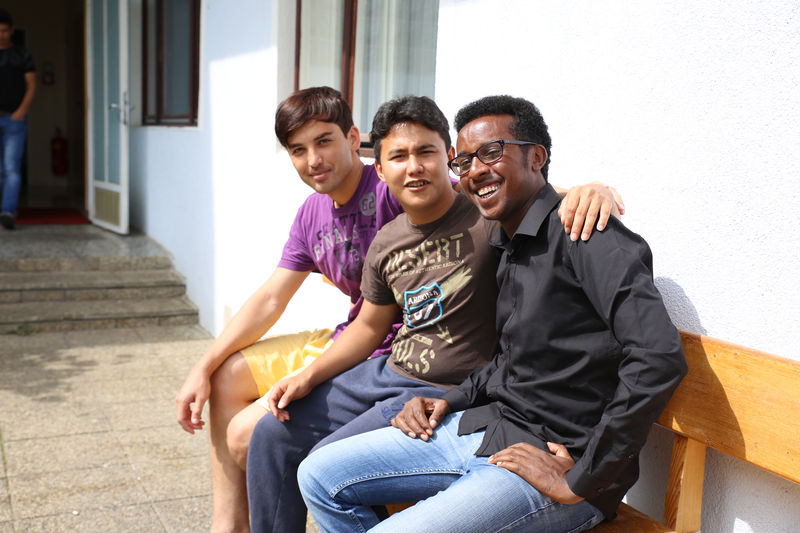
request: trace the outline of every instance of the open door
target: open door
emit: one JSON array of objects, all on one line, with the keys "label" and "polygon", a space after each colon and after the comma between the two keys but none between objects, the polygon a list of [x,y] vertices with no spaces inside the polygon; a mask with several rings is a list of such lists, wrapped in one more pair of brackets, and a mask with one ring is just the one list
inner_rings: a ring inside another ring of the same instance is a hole
[{"label": "open door", "polygon": [[95,225],[126,235],[129,230],[129,120],[131,107],[129,99],[128,74],[128,0],[87,0],[86,16],[87,112],[87,185],[89,218]]}]

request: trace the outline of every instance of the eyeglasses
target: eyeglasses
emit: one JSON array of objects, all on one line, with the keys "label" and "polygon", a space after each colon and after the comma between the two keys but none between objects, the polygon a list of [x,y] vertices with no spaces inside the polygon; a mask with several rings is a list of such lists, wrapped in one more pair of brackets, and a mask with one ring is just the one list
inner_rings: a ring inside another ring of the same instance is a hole
[{"label": "eyeglasses", "polygon": [[482,163],[489,165],[497,162],[503,157],[504,144],[525,145],[537,145],[538,143],[524,141],[506,140],[495,140],[482,145],[479,149],[472,153],[459,155],[448,162],[449,168],[459,177],[468,173],[471,167],[473,157],[477,156]]}]

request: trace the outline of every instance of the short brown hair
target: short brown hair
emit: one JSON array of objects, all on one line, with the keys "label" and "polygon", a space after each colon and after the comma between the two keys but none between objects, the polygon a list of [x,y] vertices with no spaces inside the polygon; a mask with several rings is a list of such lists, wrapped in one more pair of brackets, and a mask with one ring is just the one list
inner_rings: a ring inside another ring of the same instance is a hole
[{"label": "short brown hair", "polygon": [[307,123],[313,120],[337,124],[346,137],[353,124],[351,109],[338,90],[327,87],[314,87],[295,92],[280,104],[276,112],[275,127],[275,133],[282,146],[288,149],[288,141],[290,137]]}]

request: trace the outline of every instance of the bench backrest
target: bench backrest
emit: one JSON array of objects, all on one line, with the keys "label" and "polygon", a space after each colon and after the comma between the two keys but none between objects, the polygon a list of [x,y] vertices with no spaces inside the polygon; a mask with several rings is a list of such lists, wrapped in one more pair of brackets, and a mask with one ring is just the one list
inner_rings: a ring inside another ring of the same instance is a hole
[{"label": "bench backrest", "polygon": [[665,511],[665,523],[677,531],[696,531],[700,529],[705,448],[709,447],[800,484],[800,363],[715,339],[686,332],[680,332],[690,372],[678,388],[658,423],[676,433],[674,443]]}]

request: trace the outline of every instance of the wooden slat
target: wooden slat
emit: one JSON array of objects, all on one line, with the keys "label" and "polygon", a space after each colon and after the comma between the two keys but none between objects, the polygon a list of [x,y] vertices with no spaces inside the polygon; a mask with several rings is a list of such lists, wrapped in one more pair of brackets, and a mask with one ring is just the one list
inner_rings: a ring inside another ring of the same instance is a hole
[{"label": "wooden slat", "polygon": [[591,533],[675,533],[674,530],[654,520],[626,504],[622,503],[617,512],[617,518],[611,522],[605,521],[591,529]]},{"label": "wooden slat", "polygon": [[700,530],[702,511],[702,502],[706,446],[692,439],[676,434],[674,439],[664,514],[664,523],[679,533],[692,533]]},{"label": "wooden slat", "polygon": [[689,373],[680,385],[658,423],[665,427],[731,456],[750,463],[800,484],[800,417],[796,416],[800,409],[800,363],[704,336],[682,332],[683,344],[689,366]]},{"label": "wooden slat", "polygon": [[394,514],[402,511],[416,504],[414,503],[406,503],[402,504],[387,504],[386,507],[387,511],[390,516]]}]

